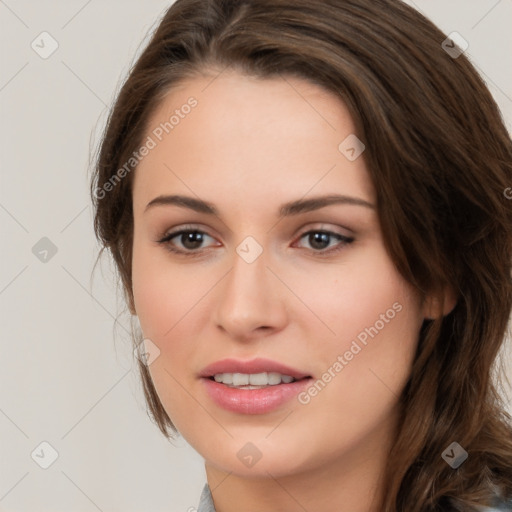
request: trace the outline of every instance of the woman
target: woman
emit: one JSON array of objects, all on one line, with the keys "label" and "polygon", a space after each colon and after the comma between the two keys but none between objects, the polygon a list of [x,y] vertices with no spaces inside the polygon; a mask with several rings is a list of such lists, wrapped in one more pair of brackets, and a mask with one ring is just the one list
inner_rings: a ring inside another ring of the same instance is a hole
[{"label": "woman", "polygon": [[96,234],[117,265],[129,308],[142,327],[133,341],[140,351],[139,366],[149,410],[164,436],[178,431],[204,457],[207,481],[199,511],[269,510],[384,511],[512,510],[512,425],[492,376],[512,307],[512,208],[505,192],[512,182],[512,144],[491,95],[459,47],[413,9],[397,1],[372,0],[272,1],[177,0],[170,8],[120,91],[105,131],[92,184]]}]

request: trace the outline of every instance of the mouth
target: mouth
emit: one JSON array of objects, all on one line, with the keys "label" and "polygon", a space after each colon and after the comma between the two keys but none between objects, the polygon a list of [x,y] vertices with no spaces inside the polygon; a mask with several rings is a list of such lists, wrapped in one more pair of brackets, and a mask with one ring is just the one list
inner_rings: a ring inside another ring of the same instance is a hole
[{"label": "mouth", "polygon": [[226,359],[212,363],[206,367],[200,372],[199,376],[203,378],[207,378],[232,387],[254,386],[259,387],[273,386],[283,384],[288,384],[311,376],[306,373],[273,360],[261,358],[251,359],[246,361],[233,359]]},{"label": "mouth", "polygon": [[248,361],[229,359],[216,362],[203,369],[199,376],[204,384],[207,394],[211,400],[219,406],[229,411],[245,414],[261,414],[273,411],[289,401],[304,389],[312,379],[310,375],[272,360],[259,358]]}]

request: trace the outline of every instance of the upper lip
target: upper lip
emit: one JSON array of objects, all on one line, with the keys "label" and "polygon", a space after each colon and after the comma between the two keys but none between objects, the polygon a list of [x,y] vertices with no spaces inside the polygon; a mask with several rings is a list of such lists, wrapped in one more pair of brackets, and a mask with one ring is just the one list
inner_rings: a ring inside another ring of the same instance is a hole
[{"label": "upper lip", "polygon": [[256,358],[249,360],[224,359],[208,365],[199,374],[200,377],[211,377],[217,374],[230,373],[256,374],[266,372],[274,372],[290,376],[297,380],[310,376],[300,371],[275,361],[263,358]]}]

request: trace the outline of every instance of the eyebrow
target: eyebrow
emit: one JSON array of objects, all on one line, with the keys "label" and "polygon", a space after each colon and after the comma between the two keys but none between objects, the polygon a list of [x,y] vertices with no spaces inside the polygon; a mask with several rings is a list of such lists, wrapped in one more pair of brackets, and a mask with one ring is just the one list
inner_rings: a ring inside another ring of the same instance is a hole
[{"label": "eyebrow", "polygon": [[[282,205],[279,210],[279,217],[291,216],[312,211],[335,204],[340,204],[360,206],[372,209],[376,209],[373,204],[363,199],[351,196],[333,194],[331,195],[314,197],[309,199],[301,199],[289,202]],[[179,195],[163,195],[155,198],[146,205],[145,212],[156,206],[161,206],[174,205],[190,209],[200,213],[218,216],[218,210],[212,203],[199,199],[187,196]]]}]

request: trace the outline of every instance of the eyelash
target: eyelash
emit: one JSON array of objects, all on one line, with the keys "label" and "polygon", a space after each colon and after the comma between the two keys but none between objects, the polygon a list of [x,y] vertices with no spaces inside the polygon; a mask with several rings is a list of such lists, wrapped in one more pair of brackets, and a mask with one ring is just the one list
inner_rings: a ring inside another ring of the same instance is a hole
[{"label": "eyelash", "polygon": [[[172,245],[171,241],[172,239],[185,234],[196,233],[212,237],[205,232],[196,228],[190,227],[186,227],[167,234],[162,238],[156,241],[160,244],[164,245],[166,249],[173,253],[190,257],[199,256],[206,248],[200,248],[196,250],[190,249],[187,250],[179,249]],[[321,229],[314,229],[305,232],[299,236],[299,241],[312,234],[324,234],[337,239],[340,243],[329,249],[320,249],[322,250],[308,249],[308,250],[318,256],[327,256],[339,252],[347,245],[351,244],[356,239],[332,231]]]}]

